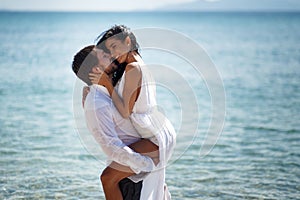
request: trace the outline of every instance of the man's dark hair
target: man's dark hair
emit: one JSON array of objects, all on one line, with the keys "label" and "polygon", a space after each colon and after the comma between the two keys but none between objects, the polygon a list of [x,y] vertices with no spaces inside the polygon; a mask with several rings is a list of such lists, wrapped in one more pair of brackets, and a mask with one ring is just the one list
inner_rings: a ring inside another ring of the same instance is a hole
[{"label": "man's dark hair", "polygon": [[76,76],[89,85],[93,85],[92,84],[89,78],[89,74],[94,66],[96,66],[98,63],[99,62],[96,54],[93,50],[95,46],[96,45],[89,45],[80,50],[74,57],[72,64],[72,69],[76,75]]},{"label": "man's dark hair", "polygon": [[[90,46],[85,47],[78,52],[74,57],[72,65],[72,69],[76,76],[89,85],[93,85],[92,84],[89,78],[89,74],[94,66],[98,64],[98,59],[94,51],[93,50],[95,46],[96,45],[88,45]],[[122,76],[125,70],[127,63],[125,63],[119,64],[115,59],[114,64],[118,66],[116,70],[113,72],[112,77],[112,83],[114,87],[116,84]]]}]

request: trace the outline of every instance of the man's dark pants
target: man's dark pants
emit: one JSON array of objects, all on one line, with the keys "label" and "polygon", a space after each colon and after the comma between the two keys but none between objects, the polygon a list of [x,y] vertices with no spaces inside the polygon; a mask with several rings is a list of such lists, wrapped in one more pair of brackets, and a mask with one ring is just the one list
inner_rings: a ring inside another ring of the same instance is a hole
[{"label": "man's dark pants", "polygon": [[125,178],[119,182],[119,184],[123,197],[124,200],[140,200],[141,191],[142,187],[142,181],[138,182],[139,183],[134,183],[134,182],[127,178]]}]

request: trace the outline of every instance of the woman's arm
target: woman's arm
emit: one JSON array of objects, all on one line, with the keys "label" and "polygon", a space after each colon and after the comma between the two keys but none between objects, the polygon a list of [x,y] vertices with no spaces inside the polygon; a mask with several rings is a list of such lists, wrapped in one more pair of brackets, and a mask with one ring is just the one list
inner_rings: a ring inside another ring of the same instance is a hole
[{"label": "woman's arm", "polygon": [[122,116],[124,118],[128,118],[132,112],[135,102],[138,96],[138,91],[140,87],[141,77],[141,71],[138,65],[130,64],[126,66],[124,77],[125,75],[125,80],[123,92],[123,98],[119,96],[119,95],[115,90],[111,90],[111,96],[114,104]]},{"label": "woman's arm", "polygon": [[90,73],[90,78],[92,83],[97,83],[97,84],[105,86],[108,90],[114,104],[117,109],[123,118],[128,118],[132,112],[135,102],[138,96],[138,91],[140,88],[140,84],[142,75],[141,72],[140,68],[137,64],[131,63],[126,66],[124,75],[122,76],[125,76],[125,80],[123,92],[123,98],[119,96],[119,94],[115,90],[111,80],[109,76],[104,72],[103,72],[99,74]]},{"label": "woman's arm", "polygon": [[141,71],[138,65],[136,64],[128,64],[126,67],[124,75],[125,76],[125,80],[123,92],[123,98],[119,96],[119,95],[112,85],[112,83],[107,74],[102,74],[102,75],[98,83],[98,84],[103,85],[107,88],[109,92],[113,102],[115,106],[123,118],[128,118],[132,112],[135,102],[138,96],[138,90],[140,89],[141,75]]}]

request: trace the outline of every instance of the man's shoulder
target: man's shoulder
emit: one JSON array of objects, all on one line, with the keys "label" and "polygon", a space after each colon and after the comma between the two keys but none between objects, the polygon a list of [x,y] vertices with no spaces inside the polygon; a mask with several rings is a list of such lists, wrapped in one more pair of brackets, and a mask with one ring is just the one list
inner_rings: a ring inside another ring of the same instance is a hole
[{"label": "man's shoulder", "polygon": [[111,104],[112,102],[110,97],[102,91],[100,90],[92,89],[91,87],[91,91],[88,94],[85,101],[85,110],[93,110],[101,108],[107,107],[111,108]]}]

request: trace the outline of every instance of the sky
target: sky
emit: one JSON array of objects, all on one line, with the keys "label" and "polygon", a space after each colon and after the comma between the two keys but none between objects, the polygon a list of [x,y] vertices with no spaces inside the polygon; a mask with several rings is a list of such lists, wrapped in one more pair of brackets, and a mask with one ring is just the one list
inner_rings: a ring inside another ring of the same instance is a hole
[{"label": "sky", "polygon": [[143,10],[153,10],[157,8],[162,7],[166,5],[171,4],[186,3],[194,1],[192,0],[0,0],[0,9],[3,10],[43,10],[47,11],[51,10],[68,11],[129,11],[142,9]]},{"label": "sky", "polygon": [[180,9],[191,10],[215,10],[222,10],[223,7],[226,11],[232,9],[237,10],[250,7],[254,9],[258,9],[268,10],[268,8],[275,10],[283,7],[287,10],[291,9],[292,10],[300,10],[300,0],[0,0],[0,10],[35,11],[140,11],[149,11],[174,8],[176,10]]}]

